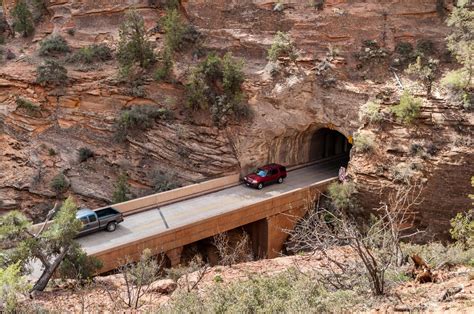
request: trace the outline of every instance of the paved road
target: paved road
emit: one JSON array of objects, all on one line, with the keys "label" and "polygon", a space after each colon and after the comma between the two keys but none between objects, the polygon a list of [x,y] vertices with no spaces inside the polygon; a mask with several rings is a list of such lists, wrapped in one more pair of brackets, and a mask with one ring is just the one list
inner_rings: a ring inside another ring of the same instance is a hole
[{"label": "paved road", "polygon": [[313,183],[337,176],[341,164],[340,160],[329,161],[291,171],[283,184],[276,184],[264,187],[261,191],[241,185],[216,192],[153,209],[126,217],[124,222],[119,225],[115,232],[102,231],[77,239],[88,254],[91,254],[152,235],[211,217],[249,205],[289,191],[305,187]]}]

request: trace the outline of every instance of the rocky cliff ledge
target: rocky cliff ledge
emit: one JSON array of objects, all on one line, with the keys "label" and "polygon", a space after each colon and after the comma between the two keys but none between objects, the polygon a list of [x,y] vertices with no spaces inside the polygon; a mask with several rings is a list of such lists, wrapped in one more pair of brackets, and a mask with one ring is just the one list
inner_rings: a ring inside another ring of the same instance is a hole
[{"label": "rocky cliff ledge", "polygon": [[[272,161],[293,165],[312,160],[310,144],[315,131],[323,127],[334,128],[350,139],[358,129],[375,134],[376,149],[370,154],[353,151],[349,169],[351,177],[362,186],[360,191],[368,207],[374,207],[385,192],[381,187],[399,185],[394,168],[407,166],[425,183],[424,201],[417,210],[421,213],[418,220],[423,227],[444,226],[455,212],[468,207],[469,179],[473,172],[473,153],[470,141],[473,124],[473,115],[446,102],[443,92],[435,86],[433,99],[424,99],[421,117],[411,126],[388,122],[380,126],[364,124],[358,118],[359,109],[368,99],[379,98],[387,108],[397,102],[401,92],[393,73],[398,74],[404,85],[413,83],[406,78],[398,63],[397,43],[408,42],[416,46],[420,41],[429,42],[443,69],[455,67],[455,63],[447,57],[444,39],[449,31],[443,20],[452,8],[452,1],[351,1],[347,0],[305,1],[280,1],[281,8],[271,1],[205,1],[195,0],[181,1],[180,14],[202,34],[202,52],[230,53],[245,61],[245,95],[252,112],[252,119],[217,128],[206,114],[188,115],[184,103],[184,84],[191,67],[200,60],[192,51],[179,53],[174,66],[175,84],[156,82],[146,75],[141,96],[132,96],[117,79],[117,61],[111,60],[91,69],[67,64],[69,82],[64,89],[47,89],[35,83],[36,66],[44,59],[38,55],[39,42],[51,34],[60,34],[74,50],[92,43],[105,43],[115,49],[118,39],[118,29],[128,8],[134,7],[144,18],[156,51],[162,49],[162,33],[153,31],[164,11],[162,1],[47,1],[47,9],[32,38],[8,39],[6,45],[16,56],[2,62],[0,74],[0,210],[21,208],[34,218],[40,216],[57,195],[50,188],[51,179],[62,171],[70,184],[67,193],[74,194],[82,205],[96,206],[109,202],[118,174],[127,172],[134,196],[150,193],[157,173],[184,184],[236,172],[244,172],[259,164]],[[149,129],[120,143],[114,141],[114,124],[121,110],[144,104],[170,109],[175,119],[157,122]],[[268,63],[267,52],[277,31],[287,32],[298,50],[297,62]],[[41,106],[41,110],[33,116],[17,105],[17,96]],[[88,147],[95,156],[82,163],[76,159],[80,147]],[[14,2],[3,0],[3,7],[7,19]],[[432,153],[420,155],[415,152],[417,146]]]}]

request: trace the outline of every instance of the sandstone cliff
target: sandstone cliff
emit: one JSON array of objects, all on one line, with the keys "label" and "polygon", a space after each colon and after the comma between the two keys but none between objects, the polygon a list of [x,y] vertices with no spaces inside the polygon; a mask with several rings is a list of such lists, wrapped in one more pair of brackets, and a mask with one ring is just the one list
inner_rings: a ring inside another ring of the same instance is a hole
[{"label": "sandstone cliff", "polygon": [[[321,8],[307,1],[282,1],[283,10],[274,10],[275,2],[255,0],[237,1],[211,1],[195,0],[181,1],[181,15],[201,32],[205,51],[229,52],[245,61],[245,91],[253,116],[252,120],[216,128],[205,113],[189,118],[184,107],[184,82],[191,66],[198,62],[191,52],[179,54],[173,70],[178,80],[177,84],[158,83],[149,78],[145,80],[143,97],[129,96],[124,86],[117,81],[117,61],[110,61],[90,70],[68,64],[69,84],[61,91],[41,87],[35,83],[35,71],[42,58],[37,54],[38,41],[52,33],[62,35],[73,48],[104,42],[115,48],[118,38],[118,28],[127,9],[133,6],[143,15],[157,51],[162,48],[162,34],[150,32],[164,12],[161,1],[48,1],[47,13],[31,39],[9,39],[7,45],[16,55],[15,59],[2,62],[0,74],[0,210],[20,208],[37,217],[56,197],[48,184],[57,173],[64,172],[70,184],[68,193],[74,194],[82,204],[93,206],[109,202],[119,172],[127,172],[135,196],[149,193],[153,184],[153,174],[160,171],[185,184],[238,171],[242,173],[259,164],[273,161],[293,165],[309,161],[312,135],[321,127],[336,129],[350,139],[359,128],[376,133],[377,149],[371,154],[352,152],[350,174],[361,186],[360,192],[367,207],[376,206],[384,187],[393,186],[393,168],[401,163],[420,164],[415,173],[426,180],[425,201],[419,208],[421,226],[445,226],[454,212],[468,207],[469,179],[473,171],[473,152],[469,142],[473,125],[472,114],[451,106],[437,89],[433,99],[424,101],[422,117],[412,127],[391,122],[379,127],[362,124],[358,118],[359,107],[378,94],[386,107],[395,104],[401,92],[391,70],[397,43],[430,40],[434,45],[439,59],[446,54],[444,39],[449,30],[442,21],[452,6],[451,1],[374,1],[326,0]],[[140,104],[148,104],[172,110],[175,114],[175,120],[158,122],[140,136],[129,137],[125,144],[113,142],[114,122],[121,110]],[[279,65],[267,63],[266,53],[277,30],[287,32],[300,52],[296,64],[282,61]],[[366,52],[363,42],[368,40],[376,41],[385,54],[380,58],[361,61],[360,54]],[[41,106],[41,113],[33,117],[16,106],[16,96],[21,96]],[[89,147],[96,156],[83,164],[76,161],[79,147]],[[434,146],[436,151],[423,157],[413,155],[411,148],[415,143],[423,147]],[[4,1],[3,6],[7,16],[14,0]],[[454,63],[444,58],[443,68],[456,67]],[[396,68],[404,83],[411,84]]]}]

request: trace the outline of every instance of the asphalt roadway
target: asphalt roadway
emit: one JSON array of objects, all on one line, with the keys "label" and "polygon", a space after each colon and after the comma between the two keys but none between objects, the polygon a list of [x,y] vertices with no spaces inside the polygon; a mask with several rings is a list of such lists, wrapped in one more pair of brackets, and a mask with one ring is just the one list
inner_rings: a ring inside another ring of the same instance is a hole
[{"label": "asphalt roadway", "polygon": [[339,159],[326,161],[291,171],[283,183],[266,186],[261,190],[250,188],[242,184],[237,186],[160,207],[153,208],[144,212],[125,217],[125,221],[118,225],[117,229],[113,232],[101,231],[76,239],[88,254],[92,254],[121,245],[126,243],[185,225],[256,203],[280,194],[304,187],[317,182],[337,176],[339,168],[343,162]]}]

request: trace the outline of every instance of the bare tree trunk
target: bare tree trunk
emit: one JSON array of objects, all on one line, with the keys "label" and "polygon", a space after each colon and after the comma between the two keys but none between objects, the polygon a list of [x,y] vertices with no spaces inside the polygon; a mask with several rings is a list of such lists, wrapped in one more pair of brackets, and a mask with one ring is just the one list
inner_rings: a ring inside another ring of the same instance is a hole
[{"label": "bare tree trunk", "polygon": [[45,267],[45,269],[40,277],[31,290],[30,293],[36,291],[43,291],[46,287],[50,279],[53,275],[57,268],[60,264],[66,255],[69,249],[69,245],[56,257],[53,263],[51,263],[49,267]]}]

